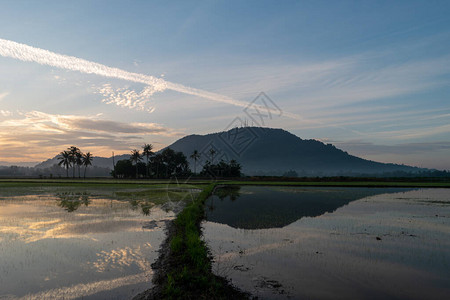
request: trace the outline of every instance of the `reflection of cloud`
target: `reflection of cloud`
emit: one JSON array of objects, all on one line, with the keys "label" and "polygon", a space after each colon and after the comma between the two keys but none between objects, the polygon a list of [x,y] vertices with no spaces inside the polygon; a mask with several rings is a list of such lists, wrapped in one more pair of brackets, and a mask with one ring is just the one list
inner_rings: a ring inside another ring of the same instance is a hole
[{"label": "reflection of cloud", "polygon": [[150,276],[153,272],[144,272],[139,274],[122,277],[109,280],[104,280],[83,284],[79,284],[68,287],[62,287],[40,292],[34,294],[30,294],[18,299],[30,300],[39,299],[73,299],[80,298],[88,296],[93,295],[100,292],[109,291],[121,287],[129,285],[134,285],[140,283],[146,282],[150,282]]},{"label": "reflection of cloud", "polygon": [[[135,249],[128,247],[122,248],[109,251],[102,251],[96,255],[100,258],[91,264],[96,268],[98,272],[103,272],[108,269],[114,269],[112,268],[123,269],[124,267],[128,267],[133,264],[137,265],[141,270],[147,270],[149,265],[144,254],[142,253],[141,246],[139,246]],[[148,247],[152,247],[150,243],[147,243],[142,246]]]},{"label": "reflection of cloud", "polygon": [[[111,218],[110,212],[106,211],[103,215],[101,210],[104,206],[105,202],[109,204],[109,200],[103,200],[97,199],[96,203],[85,209],[80,213],[73,213],[69,215],[55,205],[53,197],[51,200],[39,201],[35,199],[30,201],[24,201],[21,203],[2,203],[0,217],[0,234],[10,235],[27,243],[31,243],[47,239],[71,239],[71,238],[95,240],[95,235],[104,233],[121,232],[129,232],[142,231],[142,223],[145,221],[140,216],[122,215],[118,218]],[[128,203],[118,204],[128,208]]]}]

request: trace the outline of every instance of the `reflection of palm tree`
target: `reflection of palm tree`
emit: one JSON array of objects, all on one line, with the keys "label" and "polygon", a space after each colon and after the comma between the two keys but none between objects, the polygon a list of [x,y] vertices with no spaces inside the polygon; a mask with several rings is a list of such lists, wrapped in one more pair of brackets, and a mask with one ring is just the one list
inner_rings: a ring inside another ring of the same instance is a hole
[{"label": "reflection of palm tree", "polygon": [[235,201],[238,198],[240,197],[240,186],[226,186],[218,188],[217,188],[214,193],[214,195],[216,195],[222,202],[227,196],[231,201]]},{"label": "reflection of palm tree", "polygon": [[68,177],[68,170],[70,166],[71,162],[70,153],[69,151],[62,151],[57,157],[59,161],[58,165],[60,166],[63,165],[66,170],[66,177]]},{"label": "reflection of palm tree", "polygon": [[141,205],[142,213],[147,216],[148,215],[150,214],[150,210],[153,206],[153,203],[148,201],[144,201],[146,202],[141,202]]},{"label": "reflection of palm tree", "polygon": [[146,176],[149,177],[149,157],[153,155],[154,153],[152,152],[153,148],[153,145],[151,144],[145,144],[143,147],[143,155],[146,156],[147,161],[146,170]]},{"label": "reflection of palm tree", "polygon": [[86,170],[89,165],[92,165],[93,156],[92,155],[90,152],[88,152],[82,155],[82,166],[83,164],[85,168],[84,173],[84,179],[86,176]]},{"label": "reflection of palm tree", "polygon": [[60,198],[58,201],[58,205],[63,208],[68,212],[72,212],[78,209],[82,204],[86,206],[90,205],[89,194],[87,193],[75,193],[65,192],[67,193],[63,193],[56,195]]},{"label": "reflection of palm tree", "polygon": [[136,178],[138,178],[138,164],[142,159],[142,157],[138,150],[134,149],[133,151],[132,149],[132,153],[130,159],[130,160],[135,163],[136,169]]},{"label": "reflection of palm tree", "polygon": [[197,150],[193,150],[195,151],[190,155],[190,158],[194,160],[194,174],[196,174],[196,167],[197,161],[200,157],[200,155],[198,151]]}]

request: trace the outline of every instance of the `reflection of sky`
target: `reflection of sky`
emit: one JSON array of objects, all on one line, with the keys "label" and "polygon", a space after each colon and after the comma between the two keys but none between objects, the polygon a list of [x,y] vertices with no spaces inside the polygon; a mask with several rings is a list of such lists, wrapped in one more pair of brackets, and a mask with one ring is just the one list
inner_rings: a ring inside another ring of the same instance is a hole
[{"label": "reflection of sky", "polygon": [[[216,273],[229,276],[235,284],[259,296],[271,298],[285,298],[289,295],[295,298],[360,298],[375,297],[426,298],[432,294],[435,299],[449,294],[450,282],[450,201],[447,190],[432,189],[373,196],[352,202],[334,212],[313,218],[309,217],[303,218],[283,228],[252,230],[235,229],[223,224],[208,222],[204,223],[204,234],[215,256],[214,269]],[[261,282],[268,279],[280,281],[286,294],[278,294],[273,290],[261,287]]]},{"label": "reflection of sky", "polygon": [[[109,299],[113,296],[120,298],[129,298],[149,287],[152,271],[150,265],[156,258],[159,245],[165,237],[161,228],[143,229],[144,224],[152,220],[161,220],[173,217],[173,213],[168,213],[153,207],[149,216],[145,216],[138,210],[133,210],[128,202],[105,199],[93,199],[89,206],[82,205],[76,210],[70,213],[58,206],[57,197],[20,196],[16,199],[0,200],[0,280],[1,284],[0,298],[7,295],[29,299],[55,299],[59,298],[70,299],[101,293],[101,298]],[[108,291],[115,289],[111,295]]]}]

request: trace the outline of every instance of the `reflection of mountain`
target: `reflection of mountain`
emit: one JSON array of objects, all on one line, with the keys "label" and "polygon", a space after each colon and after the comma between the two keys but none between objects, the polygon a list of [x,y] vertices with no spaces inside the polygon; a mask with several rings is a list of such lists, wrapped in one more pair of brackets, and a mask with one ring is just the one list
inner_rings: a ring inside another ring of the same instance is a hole
[{"label": "reflection of mountain", "polygon": [[241,187],[240,195],[236,196],[236,189],[229,190],[230,194],[226,195],[228,189],[220,189],[211,197],[206,202],[206,219],[210,221],[225,224],[235,228],[252,229],[277,228],[283,227],[292,223],[303,217],[316,217],[328,212],[329,213],[333,212],[337,209],[351,202],[366,197],[386,193],[392,193],[405,191],[409,189],[391,188],[335,188],[329,187],[325,188],[281,187]]}]

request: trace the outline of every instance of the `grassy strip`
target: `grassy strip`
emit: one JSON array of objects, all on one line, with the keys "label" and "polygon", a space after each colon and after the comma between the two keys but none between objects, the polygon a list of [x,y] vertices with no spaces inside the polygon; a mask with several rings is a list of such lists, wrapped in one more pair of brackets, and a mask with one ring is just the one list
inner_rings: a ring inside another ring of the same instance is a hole
[{"label": "grassy strip", "polygon": [[240,292],[231,287],[224,279],[216,276],[211,271],[211,260],[208,249],[205,243],[201,238],[200,222],[204,219],[204,204],[206,200],[212,193],[216,185],[213,183],[208,186],[199,194],[197,198],[186,207],[177,217],[174,222],[174,233],[171,238],[170,243],[170,256],[171,264],[166,276],[163,281],[159,283],[161,287],[161,291],[157,298],[168,299],[227,299],[232,298],[243,299],[247,299],[248,295]]}]

